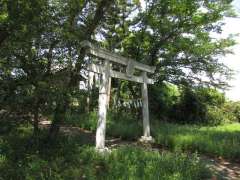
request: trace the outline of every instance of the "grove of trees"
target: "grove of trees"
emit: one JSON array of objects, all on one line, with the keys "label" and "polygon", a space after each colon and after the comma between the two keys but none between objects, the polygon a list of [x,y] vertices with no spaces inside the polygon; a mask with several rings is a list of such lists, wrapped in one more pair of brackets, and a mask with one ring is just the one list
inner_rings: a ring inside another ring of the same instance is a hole
[{"label": "grove of trees", "polygon": [[[214,39],[211,35],[215,33],[221,33],[223,24],[221,21],[225,15],[234,16],[231,4],[232,0],[149,0],[143,1],[135,0],[14,0],[0,0],[0,104],[1,116],[18,117],[19,121],[27,116],[33,121],[34,133],[38,133],[38,123],[40,116],[47,114],[53,115],[53,122],[49,131],[49,138],[54,139],[58,133],[60,125],[65,121],[67,112],[71,109],[73,98],[78,100],[82,110],[85,105],[87,92],[79,89],[79,81],[85,81],[80,72],[86,67],[86,49],[79,44],[84,40],[88,40],[107,49],[146,64],[156,66],[156,71],[152,77],[156,82],[149,90],[151,112],[161,119],[171,120],[180,122],[205,122],[217,114],[227,112],[225,104],[225,111],[217,110],[218,106],[221,110],[226,100],[223,94],[219,93],[217,89],[223,89],[228,87],[227,81],[232,75],[232,71],[221,61],[221,57],[230,52],[230,47],[235,44],[234,40],[230,37],[222,39]],[[112,96],[122,97],[134,99],[139,97],[139,89],[138,85],[130,82],[113,80],[112,84],[113,88]],[[91,111],[96,107],[96,102],[92,104]],[[92,101],[96,100],[93,93]],[[233,111],[239,113],[236,107]]]}]

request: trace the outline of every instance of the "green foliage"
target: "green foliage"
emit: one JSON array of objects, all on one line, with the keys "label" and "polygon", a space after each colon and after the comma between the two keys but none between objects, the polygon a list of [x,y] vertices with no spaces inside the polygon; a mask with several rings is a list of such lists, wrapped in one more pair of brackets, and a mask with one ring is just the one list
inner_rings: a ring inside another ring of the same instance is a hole
[{"label": "green foliage", "polygon": [[[219,124],[230,119],[239,120],[240,106],[222,105],[225,101],[223,96],[213,89],[201,89],[191,88],[203,83],[199,79],[199,75],[204,74],[211,79],[206,84],[217,87],[224,87],[231,71],[215,57],[229,53],[228,47],[234,45],[234,41],[230,38],[213,41],[209,35],[213,32],[221,33],[221,25],[218,21],[223,18],[224,13],[231,12],[230,1],[192,1],[159,1],[150,1],[146,3],[146,9],[142,9],[138,1],[128,1],[124,0],[116,1],[103,0],[99,1],[70,0],[58,0],[54,1],[42,0],[2,0],[0,10],[0,112],[14,113],[19,120],[21,114],[37,117],[41,114],[54,115],[51,131],[56,133],[60,123],[81,127],[92,131],[96,131],[97,119],[96,111],[85,115],[86,92],[78,90],[78,82],[85,79],[79,75],[89,62],[85,59],[86,51],[79,43],[83,40],[97,41],[106,48],[149,65],[156,65],[156,72],[153,76],[157,83],[151,90],[150,104],[153,101],[152,111],[156,116],[183,122],[201,122],[215,124]],[[149,153],[142,150],[131,148],[117,150],[105,158],[96,154],[92,148],[83,148],[79,142],[81,138],[63,137],[59,143],[55,138],[51,145],[42,139],[46,132],[40,132],[39,137],[32,137],[32,130],[21,125],[26,122],[14,121],[2,121],[0,141],[0,179],[65,179],[69,178],[76,179],[86,178],[90,179],[109,178],[123,179],[136,177],[150,179],[160,178],[167,179],[201,179],[203,169],[196,157],[190,160],[184,155]],[[141,123],[127,113],[123,109],[120,114],[109,113],[107,131],[108,135],[130,139],[137,139],[141,134],[142,129]],[[125,82],[116,83],[112,85],[116,89],[116,97],[131,98],[138,97],[139,87],[134,84]],[[215,146],[220,147],[215,153],[225,156],[226,146],[211,144],[205,149],[201,146],[197,146],[201,151],[212,152]],[[230,157],[238,157],[238,144],[228,144],[228,138],[225,144],[236,146],[235,151],[230,153]],[[179,85],[194,85],[189,89],[178,88],[172,84]],[[184,143],[177,146],[191,149],[187,139]],[[122,67],[115,66],[117,70],[123,71]],[[90,109],[94,109],[96,105],[96,100]],[[156,133],[157,138],[160,143],[160,134]],[[201,138],[198,143],[205,145]],[[80,108],[75,108],[75,104],[80,104]],[[201,12],[202,8],[206,8],[206,12]],[[115,168],[121,169],[121,175]],[[170,143],[174,147],[175,140]],[[222,76],[213,76],[218,73]],[[10,134],[1,135],[7,132]],[[10,114],[8,118],[14,116]],[[220,79],[216,77],[225,77]]]},{"label": "green foliage", "polygon": [[229,122],[233,122],[237,120],[233,112],[236,108],[228,109],[233,106],[229,104],[226,100],[224,94],[215,89],[209,88],[198,87],[194,88],[186,87],[178,87],[174,85],[166,83],[160,83],[162,84],[157,84],[150,88],[149,94],[150,108],[152,114],[154,114],[155,118],[171,122],[184,123],[193,123],[197,124],[199,123],[211,125],[217,125]]},{"label": "green foliage", "polygon": [[93,111],[88,114],[82,114],[72,113],[68,112],[66,116],[66,121],[65,119],[64,124],[72,126],[79,127],[83,128],[87,130],[95,131],[97,126],[97,121],[98,119],[97,112]]},{"label": "green foliage", "polygon": [[37,143],[31,144],[31,129],[22,126],[20,129],[16,129],[8,134],[0,135],[0,150],[1,154],[0,159],[0,179],[84,179],[157,179],[170,180],[174,179],[178,180],[191,179],[202,179],[210,177],[210,173],[199,158],[197,154],[189,155],[178,153],[163,152],[163,153],[148,151],[141,148],[128,146],[116,149],[113,149],[111,153],[104,156],[97,153],[96,152],[93,146],[82,146],[83,140],[78,136],[61,136],[55,143],[50,145],[44,141],[45,132],[41,132]]},{"label": "green foliage", "polygon": [[[0,108],[10,111],[16,111],[37,117],[41,114],[55,114],[53,126],[58,127],[56,123],[64,121],[66,113],[70,110],[86,112],[84,105],[86,92],[78,92],[78,84],[79,80],[87,81],[79,75],[89,62],[85,59],[86,51],[81,46],[80,42],[84,40],[92,40],[108,49],[114,51],[143,63],[156,66],[156,73],[152,76],[159,84],[153,88],[154,111],[163,110],[161,116],[170,119],[167,114],[183,114],[180,121],[186,122],[199,121],[206,121],[203,117],[208,108],[205,107],[204,100],[199,99],[199,95],[195,96],[195,92],[187,92],[180,98],[177,90],[173,85],[191,84],[195,85],[204,84],[199,78],[200,74],[205,74],[211,80],[206,83],[211,86],[220,87],[225,86],[231,71],[215,57],[231,52],[227,48],[235,44],[231,38],[212,41],[210,34],[214,32],[220,33],[222,24],[219,22],[227,12],[231,14],[231,1],[207,1],[203,0],[199,1],[174,1],[152,1],[146,2],[146,9],[141,8],[139,1],[129,1],[125,0],[115,1],[103,0],[99,1],[67,0],[50,1],[46,0],[17,0],[11,1],[3,0],[0,9],[0,95]],[[113,84],[113,88],[117,88],[116,97],[131,98],[138,97],[139,87],[131,83],[122,82]],[[71,105],[73,99],[77,100],[80,105],[79,110]],[[123,71],[122,67],[114,65],[115,70]],[[178,111],[174,112],[173,106],[177,106]],[[96,103],[92,103],[91,109],[95,108]],[[94,129],[90,123],[87,128]],[[164,81],[172,83],[163,85]],[[213,76],[218,73],[222,76]],[[203,13],[202,9],[207,9]],[[219,79],[216,77],[224,77]]]},{"label": "green foliage", "polygon": [[107,135],[115,137],[121,137],[122,139],[135,140],[139,138],[142,134],[142,121],[139,121],[133,116],[129,113],[128,112],[122,113],[117,113],[111,112],[108,117],[107,128]]},{"label": "green foliage", "polygon": [[223,109],[223,110],[230,121],[235,122],[240,122],[240,102],[235,102],[229,101],[225,103]]},{"label": "green foliage", "polygon": [[231,124],[218,126],[214,127],[207,127],[196,125],[181,125],[166,123],[155,123],[154,126],[153,133],[157,143],[168,147],[173,150],[181,150],[186,151],[199,152],[213,156],[220,156],[234,160],[238,160],[240,157],[240,124],[234,123],[236,124]]},{"label": "green foliage", "polygon": [[208,124],[211,125],[217,125],[224,124],[232,122],[234,122],[234,120],[231,113],[230,112],[226,112],[223,107],[220,108],[215,106],[211,107],[212,106],[208,107],[207,106],[207,110],[206,119]]},{"label": "green foliage", "polygon": [[35,122],[40,113],[55,114],[52,132],[57,132],[56,124],[64,121],[65,114],[68,109],[72,99],[77,97],[76,92],[78,89],[78,83],[82,78],[79,73],[83,65],[87,65],[84,59],[86,51],[80,47],[80,42],[84,40],[90,40],[101,21],[104,19],[105,13],[112,2],[104,0],[95,2],[56,0],[58,1],[37,0],[29,1],[25,0],[7,1],[4,0],[0,7],[3,11],[1,11],[0,32],[0,89],[1,97],[0,102],[1,106],[0,108],[9,111],[16,111],[34,116]]},{"label": "green foliage", "polygon": [[[234,44],[233,39],[229,38],[212,41],[211,32],[221,33],[221,19],[223,18],[224,12],[231,11],[231,1],[191,1],[151,1],[146,3],[146,9],[144,10],[139,7],[139,12],[135,18],[131,21],[125,13],[119,14],[120,10],[111,12],[112,16],[109,17],[109,21],[111,20],[118,24],[118,30],[124,33],[114,33],[113,26],[106,26],[107,31],[101,33],[105,37],[108,44],[114,44],[110,48],[115,48],[124,54],[140,61],[157,67],[155,77],[158,82],[166,81],[177,85],[182,84],[206,84],[219,87],[226,85],[226,77],[231,76],[231,71],[214,56],[217,54],[223,55],[230,52],[228,47]],[[202,74],[206,75],[212,81],[201,81]],[[130,4],[124,8],[131,12],[132,7]],[[218,77],[213,75],[220,72],[224,76]],[[126,25],[132,28],[126,29]],[[121,18],[116,18],[122,16]]]},{"label": "green foliage", "polygon": [[177,108],[179,108],[180,112],[177,112],[176,116],[176,120],[177,119],[183,122],[202,123],[210,125],[218,125],[226,123],[237,122],[236,117],[234,113],[233,114],[233,109],[229,108],[233,105],[228,104],[231,103],[227,101],[224,94],[219,92],[218,90],[209,88],[198,88],[194,89],[184,89],[183,94],[181,97],[181,100],[178,105]]},{"label": "green foliage", "polygon": [[[107,130],[106,132],[108,136],[119,137],[121,137],[121,139],[135,140],[141,136],[142,132],[142,122],[133,117],[130,113],[124,113],[124,114],[111,111],[108,113],[107,122]],[[98,118],[97,112],[93,111],[88,114],[67,113],[66,119],[64,123],[65,125],[79,127],[89,130],[93,132],[96,131]]]},{"label": "green foliage", "polygon": [[196,93],[197,93],[201,101],[206,103],[211,106],[216,106],[221,107],[226,101],[225,96],[222,92],[221,94],[217,89],[209,88],[205,88],[201,87],[196,89]]},{"label": "green foliage", "polygon": [[[209,126],[195,125],[181,125],[166,123],[162,123],[157,120],[154,120],[151,126],[152,133],[156,141],[156,143],[164,146],[169,148],[174,151],[177,150],[197,152],[206,153],[210,155],[217,156],[221,156],[227,158],[233,159],[238,159],[240,156],[240,148],[239,139],[240,125],[236,123],[232,124],[227,124],[213,127]],[[118,137],[128,140],[135,140],[139,138],[142,134],[142,121],[139,122],[134,118],[127,114],[125,116],[113,113],[109,114],[107,124],[107,136]],[[228,117],[230,115],[217,108],[212,113],[209,109],[209,123],[216,125],[223,121],[223,116],[225,121]],[[83,120],[73,120],[72,122],[68,121],[70,125],[77,125],[81,127],[84,127],[90,130],[95,130],[97,122],[96,114],[92,116],[93,120],[89,119]],[[91,127],[89,124],[92,122]],[[79,122],[76,124],[74,122]]]},{"label": "green foliage", "polygon": [[206,101],[202,101],[202,99],[205,100],[205,99],[200,97],[202,96],[195,90],[194,92],[194,90],[187,87],[188,88],[183,88],[180,98],[180,100],[178,104],[174,107],[173,111],[174,119],[183,123],[202,123],[207,120],[206,119],[207,107],[208,100]]},{"label": "green foliage", "polygon": [[174,85],[167,83],[158,83],[151,86],[150,85],[149,94],[149,98],[151,114],[154,114],[160,118],[167,119],[169,119],[169,114],[171,113],[172,109],[175,105],[179,103],[180,99],[180,93],[181,93],[178,87]]},{"label": "green foliage", "polygon": [[[199,160],[197,156],[192,156],[192,161],[187,160],[189,157],[183,154],[177,153],[172,157],[172,154],[166,153],[159,154],[158,152],[146,152],[140,149],[136,148],[132,148],[128,147],[129,148],[124,148],[112,153],[108,160],[115,162],[110,167],[112,172],[116,172],[111,174],[114,179],[127,179],[131,178],[136,179],[192,179],[199,179],[209,176],[201,167]],[[120,162],[124,162],[124,164],[118,163]],[[188,170],[186,172],[186,166]]]}]

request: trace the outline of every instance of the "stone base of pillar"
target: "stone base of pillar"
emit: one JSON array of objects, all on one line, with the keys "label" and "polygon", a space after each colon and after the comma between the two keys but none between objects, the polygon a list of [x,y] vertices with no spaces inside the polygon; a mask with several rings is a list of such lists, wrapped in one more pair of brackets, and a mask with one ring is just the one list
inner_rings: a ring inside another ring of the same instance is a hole
[{"label": "stone base of pillar", "polygon": [[141,136],[141,138],[139,140],[140,142],[145,143],[154,143],[155,141],[153,137],[151,136]]},{"label": "stone base of pillar", "polygon": [[106,147],[104,148],[95,148],[98,153],[104,155],[111,153],[111,150]]}]

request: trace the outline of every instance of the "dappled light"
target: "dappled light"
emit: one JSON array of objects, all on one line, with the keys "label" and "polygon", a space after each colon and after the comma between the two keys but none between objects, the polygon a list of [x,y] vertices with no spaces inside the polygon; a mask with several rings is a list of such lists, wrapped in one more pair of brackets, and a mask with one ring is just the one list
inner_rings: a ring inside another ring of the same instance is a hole
[{"label": "dappled light", "polygon": [[[237,97],[229,99],[232,81],[239,75],[225,58],[238,64],[239,53],[233,53],[239,42],[239,36],[230,32],[238,33],[239,29],[234,25],[235,19],[239,19],[239,14],[236,10],[238,0],[165,0],[93,0],[3,0],[0,4],[0,180],[50,179],[57,180],[79,179],[114,180],[223,180],[240,180],[240,101],[236,101]],[[230,25],[232,26],[227,33],[225,29]]]}]

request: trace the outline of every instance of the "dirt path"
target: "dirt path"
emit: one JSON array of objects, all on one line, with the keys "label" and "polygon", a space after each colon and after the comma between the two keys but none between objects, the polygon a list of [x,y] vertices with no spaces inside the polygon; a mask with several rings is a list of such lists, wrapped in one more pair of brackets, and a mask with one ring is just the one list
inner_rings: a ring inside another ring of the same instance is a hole
[{"label": "dirt path", "polygon": [[212,158],[202,155],[201,154],[201,158],[205,161],[207,165],[211,170],[212,171],[216,178],[214,179],[231,180],[240,180],[240,164],[235,163],[231,162],[228,161],[224,159],[220,159]]},{"label": "dirt path", "polygon": [[[206,156],[201,154],[200,157],[206,164],[207,167],[212,171],[213,175],[212,179],[210,180],[240,180],[240,164],[231,162],[227,160],[220,158],[219,159]],[[156,145],[144,145],[144,146],[140,143],[136,141],[124,141],[120,139],[122,138],[107,138],[106,141],[106,145],[109,149],[113,149],[118,147],[125,146],[129,145],[143,148],[150,151],[169,151],[169,150],[165,148],[155,144]],[[95,134],[94,134],[90,131],[88,131],[78,127],[74,127],[62,126],[60,129],[61,132],[67,135],[71,135],[72,136],[76,135],[80,135],[84,137],[84,139],[87,139],[92,145],[95,141]],[[48,128],[50,124],[50,121],[41,121],[40,123],[40,127],[44,128]]]}]

